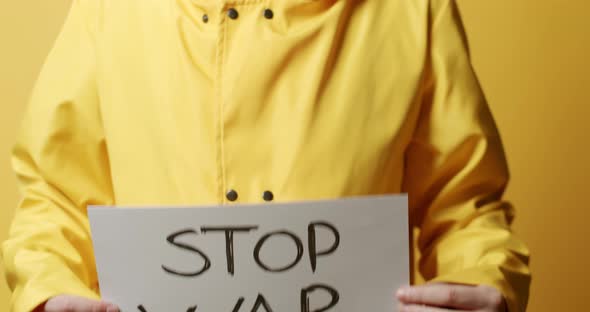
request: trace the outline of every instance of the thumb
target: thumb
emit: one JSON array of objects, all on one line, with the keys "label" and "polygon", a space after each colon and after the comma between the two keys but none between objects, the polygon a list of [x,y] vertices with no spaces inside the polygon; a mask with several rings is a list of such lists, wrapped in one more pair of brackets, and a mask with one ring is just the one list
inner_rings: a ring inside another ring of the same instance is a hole
[{"label": "thumb", "polygon": [[120,312],[116,305],[103,301],[99,301],[82,297],[67,295],[59,295],[48,300],[45,304],[43,309],[40,310],[43,312]]}]

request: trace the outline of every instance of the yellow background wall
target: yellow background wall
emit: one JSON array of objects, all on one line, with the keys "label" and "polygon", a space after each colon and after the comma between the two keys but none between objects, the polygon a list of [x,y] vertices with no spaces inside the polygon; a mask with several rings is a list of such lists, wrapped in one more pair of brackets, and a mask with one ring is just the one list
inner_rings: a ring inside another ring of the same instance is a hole
[{"label": "yellow background wall", "polygon": [[[590,206],[585,198],[590,191],[590,98],[587,94],[590,90],[590,0],[509,0],[477,1],[459,0],[470,39],[474,63],[488,97],[503,136],[511,166],[513,180],[507,195],[516,205],[518,212],[515,229],[529,244],[533,254],[534,279],[529,311],[581,311],[587,309],[586,290],[590,282]],[[14,176],[10,169],[8,156],[22,112],[39,69],[65,17],[70,0],[35,1],[31,0],[0,0],[0,242],[6,238],[9,223],[18,199]],[[8,292],[0,269],[0,312],[7,310]]]}]

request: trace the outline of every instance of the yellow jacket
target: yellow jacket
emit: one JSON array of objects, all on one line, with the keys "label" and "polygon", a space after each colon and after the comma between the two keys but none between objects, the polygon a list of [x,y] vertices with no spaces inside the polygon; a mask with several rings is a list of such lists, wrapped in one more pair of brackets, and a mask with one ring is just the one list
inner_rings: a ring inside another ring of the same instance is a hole
[{"label": "yellow jacket", "polygon": [[237,0],[232,2],[208,0],[149,1],[143,0],[76,0],[40,75],[12,158],[24,194],[7,241],[2,244],[2,254],[12,295],[11,308],[13,312],[26,312],[55,294],[67,293],[97,298],[98,288],[86,210],[87,204],[150,205],[182,205],[252,203],[271,199],[278,202],[404,192],[409,193],[411,224],[419,229],[418,246],[423,255],[419,270],[429,280],[492,285],[502,290],[512,312],[525,310],[530,278],[527,249],[509,230],[514,210],[501,198],[509,177],[500,138],[469,59],[464,31],[454,0]]}]

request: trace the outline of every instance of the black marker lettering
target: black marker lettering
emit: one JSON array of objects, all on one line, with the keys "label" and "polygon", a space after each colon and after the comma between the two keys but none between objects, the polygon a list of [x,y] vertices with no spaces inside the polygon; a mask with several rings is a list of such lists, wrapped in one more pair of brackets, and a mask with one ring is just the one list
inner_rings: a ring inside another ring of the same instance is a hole
[{"label": "black marker lettering", "polygon": [[234,257],[233,238],[234,232],[243,232],[247,233],[253,230],[258,229],[258,226],[244,226],[242,227],[201,227],[201,231],[204,235],[208,232],[225,232],[226,248],[226,252],[227,270],[230,275],[234,276]]},{"label": "black marker lettering", "polygon": [[[296,265],[301,259],[303,255],[303,245],[300,239],[296,235],[285,230],[281,231],[277,231],[269,233],[260,238],[255,247],[253,254],[256,262],[260,267],[266,271],[273,272],[282,272],[290,269]],[[282,235],[290,237],[296,245],[297,251],[297,255],[295,260],[290,264],[284,267],[280,268],[271,268],[263,263],[260,258],[260,251],[263,245],[267,239],[275,235]]]},{"label": "black marker lettering", "polygon": [[240,297],[237,302],[232,311],[233,312],[238,312],[240,309],[244,301],[244,298],[242,297]]},{"label": "black marker lettering", "polygon": [[[195,312],[197,310],[197,306],[195,305],[196,306],[189,307],[187,310],[187,312]],[[143,306],[144,305],[140,305],[136,308],[140,309],[138,310],[142,312],[147,312]]]},{"label": "black marker lettering", "polygon": [[162,265],[162,269],[168,273],[171,274],[184,277],[194,277],[199,275],[210,269],[211,263],[209,259],[203,252],[196,248],[187,244],[176,242],[175,239],[179,236],[187,234],[193,234],[197,235],[197,231],[190,229],[187,230],[183,230],[173,233],[167,237],[167,241],[171,244],[179,248],[191,251],[199,255],[203,258],[204,262],[203,266],[200,270],[193,272],[181,272],[174,270]]},{"label": "black marker lettering", "polygon": [[269,312],[273,312],[273,311],[268,304],[266,300],[262,294],[259,294],[251,311],[251,312],[255,312],[259,310],[260,306],[262,305],[265,311]]},{"label": "black marker lettering", "polygon": [[[327,285],[319,284],[315,284],[301,290],[301,312],[321,312],[326,311],[330,309],[335,306],[339,301],[339,293],[333,288]],[[322,308],[311,310],[310,309],[309,295],[313,292],[318,289],[327,291],[331,296],[332,298],[330,303]]]},{"label": "black marker lettering", "polygon": [[[340,235],[336,227],[326,222],[314,222],[309,224],[308,229],[308,245],[310,261],[313,273],[315,273],[316,269],[317,261],[317,257],[331,254],[336,251],[339,245],[340,241]],[[321,251],[317,251],[316,236],[316,227],[324,227],[330,230],[334,235],[334,242],[331,247],[325,250]]]}]

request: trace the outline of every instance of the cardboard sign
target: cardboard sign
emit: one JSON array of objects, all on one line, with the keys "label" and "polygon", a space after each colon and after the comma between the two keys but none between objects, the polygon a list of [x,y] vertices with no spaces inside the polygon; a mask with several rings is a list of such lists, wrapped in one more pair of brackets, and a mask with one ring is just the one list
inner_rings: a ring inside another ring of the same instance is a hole
[{"label": "cardboard sign", "polygon": [[407,196],[380,196],[339,200],[280,204],[244,205],[209,207],[161,207],[155,208],[89,207],[89,214],[102,298],[117,304],[125,312],[255,312],[357,312],[361,311],[382,312],[397,311],[393,293],[398,287],[409,283],[409,254]]}]

